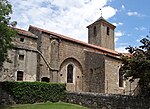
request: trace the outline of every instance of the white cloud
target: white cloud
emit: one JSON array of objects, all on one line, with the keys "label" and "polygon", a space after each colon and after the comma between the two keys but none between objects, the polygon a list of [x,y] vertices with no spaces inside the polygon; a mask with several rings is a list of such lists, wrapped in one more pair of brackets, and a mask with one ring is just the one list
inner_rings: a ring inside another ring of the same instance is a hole
[{"label": "white cloud", "polygon": [[135,11],[134,12],[130,11],[126,14],[129,16],[136,16],[140,17],[145,16]]},{"label": "white cloud", "polygon": [[29,25],[32,25],[37,26],[41,28],[59,33],[65,35],[87,42],[87,32],[88,34],[86,27],[87,26],[96,20],[100,17],[101,13],[99,9],[102,8],[103,16],[106,20],[112,17],[116,14],[117,10],[112,7],[108,6],[106,6],[109,1],[110,3],[110,0],[9,0],[13,6],[13,9],[12,20],[16,20],[18,23],[17,27],[27,29]]},{"label": "white cloud", "polygon": [[141,26],[143,27],[137,27],[134,29],[142,31],[147,29],[148,28]]},{"label": "white cloud", "polygon": [[124,49],[127,47],[125,46],[121,46],[115,49],[115,50],[122,53],[128,53],[128,50]]},{"label": "white cloud", "polygon": [[116,23],[111,23],[115,26],[118,26],[118,24]]},{"label": "white cloud", "polygon": [[124,11],[125,7],[123,4],[121,7]]},{"label": "white cloud", "polygon": [[113,25],[118,26],[122,26],[124,24],[121,22],[117,23],[112,23]]},{"label": "white cloud", "polygon": [[119,38],[124,35],[124,32],[118,31],[116,31],[115,34],[115,42],[118,41]]},{"label": "white cloud", "polygon": [[118,12],[120,12],[125,11],[125,7],[126,6],[122,5],[121,6],[118,10]]},{"label": "white cloud", "polygon": [[118,25],[122,26],[124,24],[121,22],[119,22]]},{"label": "white cloud", "polygon": [[107,6],[102,9],[103,13],[103,17],[106,19],[107,19],[115,15],[117,11],[117,9],[115,9],[109,6]]},{"label": "white cloud", "polygon": [[135,16],[140,15],[136,12],[128,12],[128,14],[127,12],[128,16]]},{"label": "white cloud", "polygon": [[119,46],[117,46],[115,50],[122,53],[128,53],[128,50],[124,49],[127,48],[129,45],[130,44],[126,42],[124,43],[119,43],[118,42]]},{"label": "white cloud", "polygon": [[115,37],[120,37],[124,35],[124,32],[118,31],[115,32]]},{"label": "white cloud", "polygon": [[133,34],[130,33],[126,34],[126,36],[133,36],[131,35]]}]

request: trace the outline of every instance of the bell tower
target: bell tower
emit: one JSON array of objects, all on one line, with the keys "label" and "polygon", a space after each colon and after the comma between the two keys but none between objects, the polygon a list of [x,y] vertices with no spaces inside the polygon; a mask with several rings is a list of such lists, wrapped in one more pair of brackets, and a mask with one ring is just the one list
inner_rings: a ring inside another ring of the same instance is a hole
[{"label": "bell tower", "polygon": [[100,18],[93,23],[91,25],[87,26],[88,30],[88,43],[102,47],[114,50],[115,47],[114,42],[114,31],[116,27],[112,24],[107,21],[101,16]]}]

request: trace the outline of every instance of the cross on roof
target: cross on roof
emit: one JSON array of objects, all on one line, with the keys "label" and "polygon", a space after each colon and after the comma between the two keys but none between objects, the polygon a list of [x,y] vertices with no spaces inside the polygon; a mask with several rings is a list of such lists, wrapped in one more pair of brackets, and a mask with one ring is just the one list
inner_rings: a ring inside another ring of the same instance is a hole
[{"label": "cross on roof", "polygon": [[101,14],[101,18],[102,16],[102,9],[100,7]]}]

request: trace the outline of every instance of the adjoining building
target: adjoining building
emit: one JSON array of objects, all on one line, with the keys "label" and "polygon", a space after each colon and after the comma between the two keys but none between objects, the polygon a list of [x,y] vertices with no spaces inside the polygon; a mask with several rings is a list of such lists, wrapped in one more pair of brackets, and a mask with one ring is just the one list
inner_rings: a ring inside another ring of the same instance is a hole
[{"label": "adjoining building", "polygon": [[8,54],[9,57],[12,62],[10,63],[5,62],[3,71],[0,74],[0,81],[31,81],[52,82],[57,82],[66,83],[67,90],[71,91],[103,93],[125,94],[129,94],[133,90],[135,89],[136,85],[135,83],[131,83],[123,80],[123,75],[119,71],[120,67],[122,63],[120,57],[120,53],[114,50],[115,46],[114,41],[114,31],[116,27],[107,21],[101,16],[99,19],[87,27],[88,29],[88,43],[77,40],[52,32],[33,26],[29,26],[28,31],[20,29],[16,29],[18,32],[18,34],[14,41],[15,47],[14,49],[9,51]]}]

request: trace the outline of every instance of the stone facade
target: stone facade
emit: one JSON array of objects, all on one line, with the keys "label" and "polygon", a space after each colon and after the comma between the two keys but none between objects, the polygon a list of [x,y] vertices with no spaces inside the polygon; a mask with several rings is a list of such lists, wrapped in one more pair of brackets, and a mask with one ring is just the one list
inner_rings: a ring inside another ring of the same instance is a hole
[{"label": "stone facade", "polygon": [[114,30],[116,27],[110,23],[106,21],[103,17],[100,17],[99,19],[92,24],[87,27],[88,29],[88,43],[92,44],[106,48],[108,48],[114,50],[115,46],[114,45]]},{"label": "stone facade", "polygon": [[[16,81],[18,77],[19,78],[23,77],[22,81],[38,81],[53,82],[57,82],[66,83],[66,87],[68,91],[86,92],[105,93],[126,94],[125,92],[129,91],[134,89],[136,87],[132,87],[133,89],[129,86],[128,82],[124,82],[124,85],[121,87],[119,87],[119,70],[121,63],[120,57],[120,53],[114,51],[114,32],[115,26],[114,26],[103,19],[100,19],[88,27],[90,34],[89,36],[90,44],[79,41],[62,35],[45,30],[34,26],[30,26],[28,31],[17,29],[19,33],[15,41],[16,46],[13,50],[9,51],[10,58],[13,63],[6,63],[5,66],[8,70],[8,72],[3,71],[1,74],[0,79],[2,81],[8,80],[12,80]],[[93,33],[93,25],[96,26],[96,32],[97,33]],[[11,77],[6,79],[6,75]],[[93,34],[97,34],[96,36],[92,36]],[[23,75],[19,74],[17,73],[22,73],[23,71]],[[93,37],[97,37],[94,40]],[[101,31],[97,31],[99,29]]]},{"label": "stone facade", "polygon": [[[9,50],[8,53],[8,58],[9,58],[11,62],[5,62],[4,64],[4,68],[0,74],[0,81],[17,81],[17,74],[18,72],[22,73],[22,80],[25,81],[36,81],[36,75],[37,69],[36,71],[37,61],[37,54],[35,50],[36,50],[37,42],[36,44],[37,37],[31,33],[28,34],[28,32],[18,29],[17,28],[18,34],[14,40],[14,43],[15,45],[13,50]],[[21,80],[21,77],[20,78]]]}]

